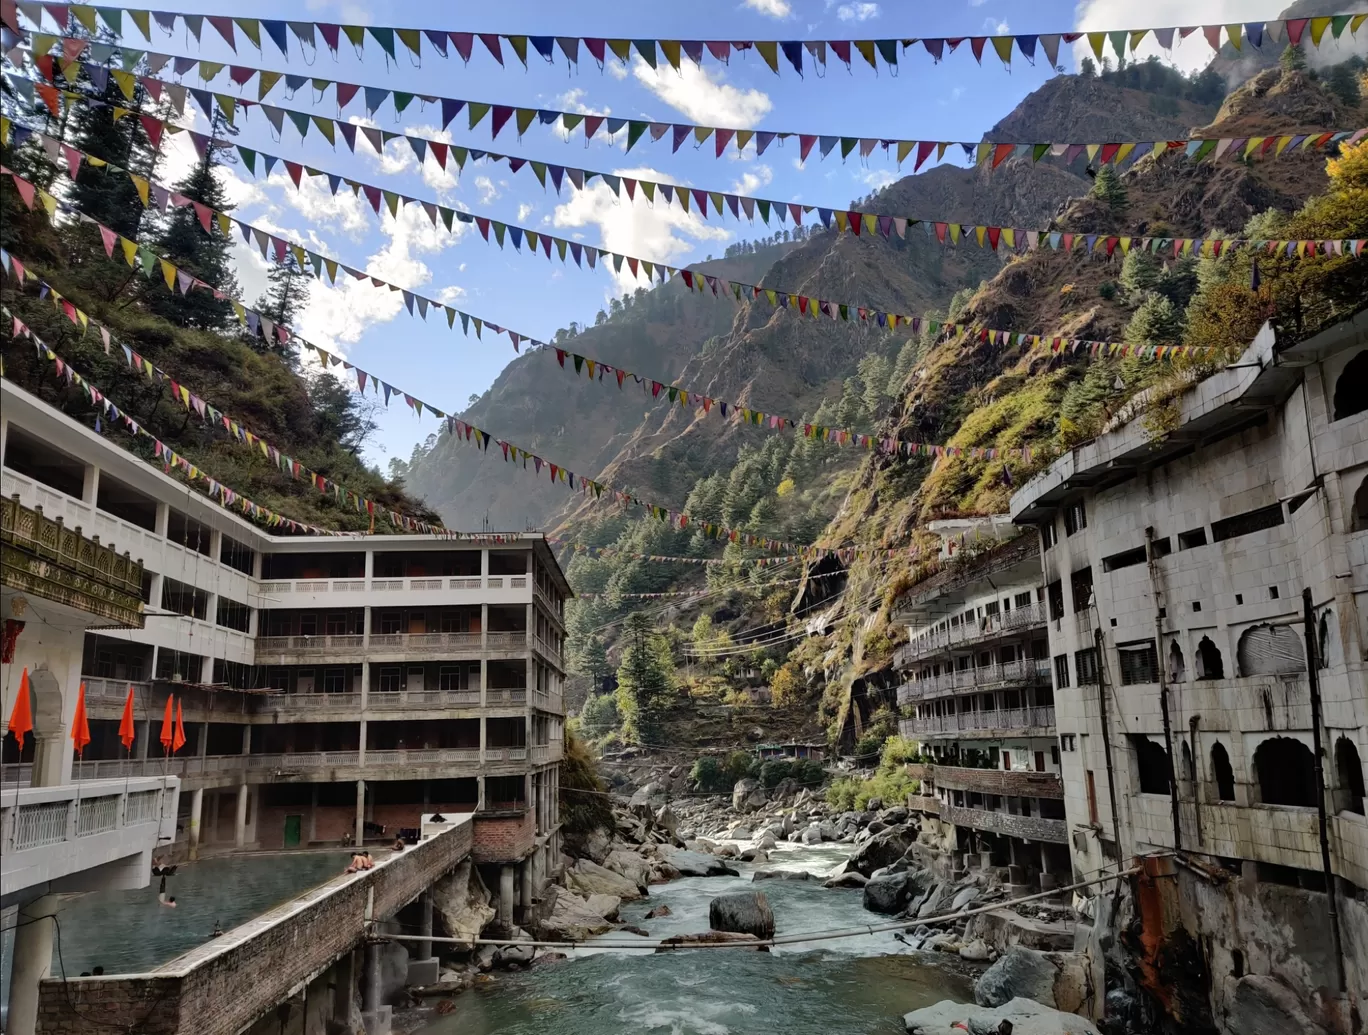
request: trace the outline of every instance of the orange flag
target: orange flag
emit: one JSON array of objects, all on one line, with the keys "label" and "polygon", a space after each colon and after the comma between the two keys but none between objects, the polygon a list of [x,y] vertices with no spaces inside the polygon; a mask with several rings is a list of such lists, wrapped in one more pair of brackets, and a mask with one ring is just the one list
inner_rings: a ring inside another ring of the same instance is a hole
[{"label": "orange flag", "polygon": [[135,736],[134,719],[133,715],[134,689],[130,684],[118,732],[121,741],[127,751],[131,751]]},{"label": "orange flag", "polygon": [[186,743],[187,739],[184,727],[183,720],[182,706],[179,699],[176,704],[176,718],[174,734],[174,738],[172,744],[172,753],[178,752]]},{"label": "orange flag", "polygon": [[164,716],[159,738],[165,754],[170,754],[172,750],[172,744],[174,736],[173,713],[173,705],[174,695],[169,695],[166,704]]},{"label": "orange flag", "polygon": [[85,685],[82,681],[79,689],[78,698],[74,715],[71,735],[77,756],[81,758],[84,748],[92,741],[86,712],[85,699]]},{"label": "orange flag", "polygon": [[18,747],[22,753],[26,735],[33,730],[29,676],[26,667],[22,673],[19,689],[6,730],[14,733]]}]

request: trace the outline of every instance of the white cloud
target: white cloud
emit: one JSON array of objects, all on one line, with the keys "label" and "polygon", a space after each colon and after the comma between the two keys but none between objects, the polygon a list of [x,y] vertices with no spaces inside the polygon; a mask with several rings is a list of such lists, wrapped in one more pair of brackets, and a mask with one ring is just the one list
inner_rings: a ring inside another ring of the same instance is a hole
[{"label": "white cloud", "polygon": [[724,73],[706,66],[701,68],[690,63],[683,64],[679,73],[667,68],[653,70],[638,56],[632,66],[635,77],[664,101],[694,122],[738,128],[752,128],[773,108],[769,95],[757,89],[742,89],[726,83]]},{"label": "white cloud", "polygon": [[899,180],[898,174],[886,169],[867,169],[857,177],[860,181],[877,191]]},{"label": "white cloud", "polygon": [[[1145,5],[1143,23],[1162,26],[1240,23],[1277,18],[1286,6],[1285,0],[1150,0]],[[1075,28],[1081,30],[1104,30],[1135,23],[1137,6],[1130,0],[1081,0],[1076,9]],[[1138,56],[1142,59],[1154,53],[1186,72],[1201,70],[1215,55],[1200,30],[1180,42],[1176,33],[1171,55],[1158,46],[1151,34],[1140,46]],[[1088,41],[1084,39],[1074,44],[1075,60],[1093,56]],[[1115,55],[1108,41],[1105,52],[1115,64]]]},{"label": "white cloud", "polygon": [[517,219],[519,223],[526,221],[527,217],[534,211],[535,206],[528,203],[523,203],[518,206]]},{"label": "white cloud", "polygon": [[605,67],[608,73],[614,78],[618,80],[622,80],[626,78],[628,74],[628,69],[623,63],[615,59],[605,61]]},{"label": "white cloud", "polygon": [[1004,35],[1010,33],[1010,24],[1004,19],[1001,20],[991,17],[984,19],[983,27],[986,33],[992,35]]},{"label": "white cloud", "polygon": [[[685,213],[676,205],[666,205],[659,199],[654,207],[619,200],[607,185],[598,180],[592,187],[574,193],[566,203],[556,206],[554,223],[559,227],[578,227],[598,225],[600,233],[600,247],[654,261],[675,263],[689,253],[701,241],[727,241],[733,236],[727,229],[706,224],[693,212]],[[619,176],[659,180],[668,178],[665,174],[650,168],[614,169]],[[625,292],[646,284],[633,278],[625,262],[621,272],[616,275],[619,289]]]},{"label": "white cloud", "polygon": [[773,178],[773,170],[768,164],[759,163],[754,168],[744,172],[740,179],[734,182],[732,186],[732,193],[741,194],[752,194],[760,188],[772,182]]},{"label": "white cloud", "polygon": [[788,0],[743,0],[744,6],[759,13],[776,18],[787,18],[791,12],[791,6]]},{"label": "white cloud", "polygon": [[862,22],[879,16],[880,10],[879,4],[874,2],[855,2],[841,4],[837,9],[837,16],[841,21],[852,22]]},{"label": "white cloud", "polygon": [[[392,139],[378,155],[369,141],[361,142],[364,138],[364,134],[358,134],[357,151],[369,160],[373,166],[386,175],[392,175],[416,169],[417,159],[410,146],[402,139]],[[353,114],[347,121],[357,126],[374,129],[380,126],[373,118]]]},{"label": "white cloud", "polygon": [[[584,100],[587,96],[587,90],[580,88],[573,88],[555,98],[557,107],[561,109],[588,115],[611,115],[611,108],[606,106],[600,107],[592,107],[585,104]],[[625,78],[625,69],[622,74]]]},{"label": "white cloud", "polygon": [[475,177],[473,184],[480,193],[480,203],[486,205],[499,198],[501,193],[497,185],[487,176],[482,174]]}]

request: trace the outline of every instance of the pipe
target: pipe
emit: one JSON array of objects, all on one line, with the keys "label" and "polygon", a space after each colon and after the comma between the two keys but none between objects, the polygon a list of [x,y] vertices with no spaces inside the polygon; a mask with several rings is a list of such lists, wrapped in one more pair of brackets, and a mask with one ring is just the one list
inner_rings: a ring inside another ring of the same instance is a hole
[{"label": "pipe", "polygon": [[1319,838],[1333,949],[1337,966],[1338,990],[1342,993],[1348,990],[1337,905],[1336,879],[1332,867],[1329,844],[1327,811],[1325,805],[1326,792],[1322,754],[1321,723],[1322,719],[1320,690],[1318,679],[1318,641],[1316,637],[1311,588],[1304,587],[1302,594],[1308,681],[1312,715],[1313,752],[1316,779]]},{"label": "pipe", "polygon": [[1055,889],[1005,901],[998,901],[978,908],[927,918],[909,918],[852,928],[826,930],[803,934],[791,934],[746,942],[703,942],[684,945],[639,940],[628,943],[565,940],[549,941],[494,939],[473,939],[403,934],[384,934],[384,938],[400,941],[426,941],[470,947],[481,945],[557,948],[685,949],[702,948],[757,948],[863,936],[892,931],[906,930],[912,924],[933,924],[957,920],[1132,876],[1141,872],[1141,866],[1132,868]]},{"label": "pipe", "polygon": [[1179,798],[1170,712],[1168,683],[1163,648],[1163,637],[1161,599],[1153,545],[1153,527],[1149,526],[1145,529],[1147,566],[1155,612],[1156,648],[1156,667],[1160,688],[1161,717],[1168,763],[1168,771],[1175,852],[1182,852]]},{"label": "pipe", "polygon": [[1098,678],[1099,716],[1107,776],[1108,794],[1112,817],[1113,831],[1118,863],[1121,856],[1122,848],[1119,823],[1119,813],[1114,783],[1114,771],[1106,697],[1106,678],[1107,668],[1104,639],[1100,624],[1100,614],[1099,623],[1094,629],[1094,640],[1098,663]]}]

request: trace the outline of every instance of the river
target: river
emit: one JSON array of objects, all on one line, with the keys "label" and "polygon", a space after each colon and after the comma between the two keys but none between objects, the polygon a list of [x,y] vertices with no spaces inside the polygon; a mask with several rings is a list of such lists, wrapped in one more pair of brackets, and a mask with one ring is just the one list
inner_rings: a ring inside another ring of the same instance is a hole
[{"label": "river", "polygon": [[[946,999],[972,1001],[973,971],[955,957],[911,952],[890,933],[855,938],[788,945],[766,954],[728,949],[657,953],[592,948],[576,951],[572,959],[499,976],[495,982],[457,996],[455,1012],[419,1028],[415,1035],[600,1035],[609,1032],[673,1035],[832,1035],[902,1035],[902,1013]],[[738,878],[687,878],[651,888],[650,898],[622,906],[622,919],[648,931],[653,938],[707,930],[709,901],[718,894],[754,888],[767,894],[780,934],[848,928],[881,920],[862,908],[860,891],[822,889],[819,882],[769,880],[751,885],[752,866],[740,864]],[[783,846],[764,867],[825,872],[846,857],[844,849]],[[646,912],[663,903],[673,915],[656,920],[644,920]],[[603,937],[619,942],[632,936],[614,932]]]}]

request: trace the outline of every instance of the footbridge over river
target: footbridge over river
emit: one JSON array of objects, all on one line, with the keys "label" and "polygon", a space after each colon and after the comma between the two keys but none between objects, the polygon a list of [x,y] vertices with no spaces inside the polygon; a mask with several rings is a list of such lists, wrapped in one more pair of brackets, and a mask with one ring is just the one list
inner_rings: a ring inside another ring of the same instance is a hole
[{"label": "footbridge over river", "polygon": [[340,876],[241,925],[147,973],[45,980],[41,985],[38,1032],[84,1035],[96,1030],[130,1031],[145,1035],[228,1035],[283,1030],[273,1010],[289,1000],[304,1002],[302,1030],[307,1035],[332,1030],[354,1031],[353,997],[359,985],[368,1033],[388,1033],[388,1008],[379,1004],[379,955],[366,937],[371,921],[384,921],[426,894],[433,884],[472,853],[472,815],[452,815],[433,823],[433,816],[423,816],[422,840],[405,850],[377,860],[374,869]]}]

